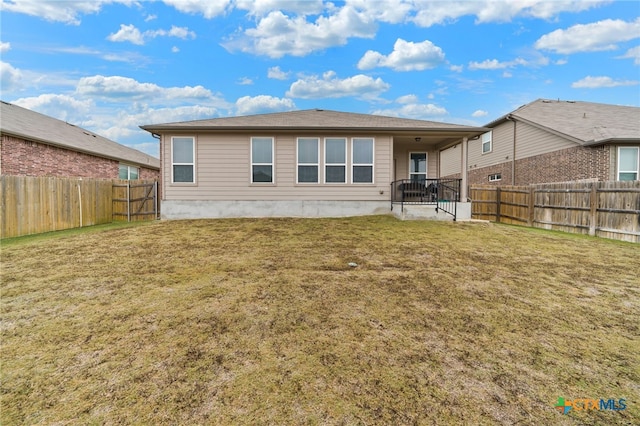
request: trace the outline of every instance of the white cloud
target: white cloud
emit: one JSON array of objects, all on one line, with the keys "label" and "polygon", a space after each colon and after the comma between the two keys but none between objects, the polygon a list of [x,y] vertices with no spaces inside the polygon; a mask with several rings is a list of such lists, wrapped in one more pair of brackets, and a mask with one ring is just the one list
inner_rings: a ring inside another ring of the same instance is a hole
[{"label": "white cloud", "polygon": [[0,86],[3,92],[5,92],[19,89],[21,87],[23,79],[23,75],[21,71],[15,68],[7,62],[0,61]]},{"label": "white cloud", "polygon": [[235,0],[235,8],[246,10],[253,16],[264,16],[273,11],[282,11],[291,12],[300,15],[320,14],[324,8],[323,0],[289,0],[285,1],[279,0]]},{"label": "white cloud", "polygon": [[473,112],[471,116],[475,118],[482,117],[484,117],[488,115],[488,112],[484,110],[477,110]]},{"label": "white cloud", "polygon": [[398,108],[384,109],[376,110],[371,114],[378,115],[418,119],[426,120],[438,118],[439,119],[448,114],[448,112],[445,108],[437,106],[433,104],[409,103],[410,104],[405,104]]},{"label": "white cloud", "polygon": [[247,77],[243,77],[239,79],[238,84],[243,85],[253,85],[254,83],[254,82],[251,78]]},{"label": "white cloud", "polygon": [[11,48],[11,46],[9,42],[0,42],[0,53],[3,53],[9,51]]},{"label": "white cloud", "polygon": [[623,86],[634,86],[640,84],[640,81],[626,80],[614,80],[610,77],[606,76],[599,76],[595,77],[591,76],[588,76],[571,84],[571,88],[585,88],[589,89],[604,88],[609,88]]},{"label": "white cloud", "polygon": [[137,45],[144,45],[144,39],[140,30],[136,28],[133,24],[129,25],[121,24],[119,30],[115,33],[110,34],[107,38],[109,41],[118,42],[130,42]]},{"label": "white cloud", "polygon": [[152,83],[141,83],[128,77],[114,76],[107,77],[99,75],[89,77],[84,77],[79,80],[76,91],[79,95],[103,98],[105,99],[129,101],[134,100],[158,99],[158,101],[177,100],[212,100],[216,99],[212,92],[202,86],[196,86],[174,87],[164,88]]},{"label": "white cloud", "polygon": [[69,95],[57,94],[43,94],[36,97],[22,98],[12,101],[16,105],[48,115],[57,119],[80,125],[84,117],[86,120],[86,112],[92,110],[95,106],[91,100],[79,100]]},{"label": "white cloud", "polygon": [[146,22],[147,22],[157,19],[157,15],[151,14],[150,14],[143,20]]},{"label": "white cloud", "polygon": [[541,37],[536,41],[534,46],[538,49],[551,51],[562,54],[567,54],[579,52],[584,52],[614,50],[618,48],[617,43],[640,38],[640,17],[634,21],[630,22],[608,19],[593,23],[575,25],[565,30],[561,29],[556,30]]},{"label": "white cloud", "polygon": [[459,73],[463,71],[464,67],[463,65],[451,65],[450,68],[451,71]]},{"label": "white cloud", "polygon": [[171,50],[172,53],[176,53],[180,52],[180,50],[177,46],[173,46]]},{"label": "white cloud", "polygon": [[640,46],[636,46],[636,47],[628,49],[626,53],[623,55],[616,58],[623,59],[634,59],[634,64],[636,65],[640,65]]},{"label": "white cloud", "polygon": [[225,14],[232,9],[232,0],[208,0],[204,1],[196,0],[162,0],[166,4],[172,6],[180,12],[192,14],[202,14],[207,19],[211,19],[217,16]]},{"label": "white cloud", "polygon": [[395,102],[401,104],[414,104],[418,102],[418,98],[417,96],[413,94],[408,94],[410,95],[405,95],[398,98],[397,98]]},{"label": "white cloud", "polygon": [[80,25],[80,15],[98,13],[101,9],[102,5],[112,3],[120,3],[128,5],[136,3],[134,0],[100,0],[78,1],[35,0],[22,0],[12,2],[2,1],[1,5],[3,11],[7,11],[39,17],[48,21],[59,22],[74,25]]},{"label": "white cloud", "polygon": [[280,98],[264,95],[260,95],[253,97],[247,96],[239,98],[236,102],[236,113],[239,115],[245,115],[268,112],[289,111],[295,109],[296,107],[292,99],[286,98]]},{"label": "white cloud", "polygon": [[509,22],[518,17],[528,17],[548,20],[553,18],[562,12],[578,12],[590,9],[607,3],[610,1],[585,1],[581,0],[553,1],[524,0],[512,1],[489,1],[429,1],[413,3],[413,9],[417,12],[409,19],[420,26],[427,27],[437,24],[444,24],[455,21],[464,16],[476,16],[476,24],[495,22]]},{"label": "white cloud", "polygon": [[381,93],[389,89],[390,85],[386,83],[380,78],[374,79],[371,77],[360,74],[344,79],[338,79],[334,71],[327,71],[320,79],[317,75],[300,79],[291,84],[290,88],[287,93],[287,97],[311,99],[348,97],[352,96],[362,98],[374,98]]},{"label": "white cloud", "polygon": [[486,60],[479,62],[471,61],[467,67],[471,70],[495,70],[513,68],[519,66],[543,66],[548,65],[549,61],[546,57],[538,55],[538,57],[529,60],[519,57],[513,60],[501,62],[496,59]]},{"label": "white cloud", "polygon": [[274,66],[276,67],[270,67],[268,70],[268,75],[267,73],[268,78],[272,79],[281,80],[285,80],[289,78],[290,73],[282,71],[279,66]]},{"label": "white cloud", "polygon": [[349,38],[355,37],[364,38],[373,38],[377,28],[375,21],[349,7],[343,7],[336,14],[318,17],[314,22],[310,22],[303,16],[290,17],[279,11],[273,11],[259,21],[257,27],[248,29],[242,33],[230,38],[223,46],[230,51],[239,50],[245,52],[277,58],[287,55],[304,56],[314,51],[321,50],[334,46],[340,46],[346,44]]},{"label": "white cloud", "polygon": [[377,67],[388,67],[396,71],[403,71],[422,70],[434,68],[443,63],[445,56],[441,48],[435,45],[429,40],[417,43],[411,42],[398,38],[394,44],[394,50],[387,56],[375,51],[370,50],[365,53],[358,63],[358,69],[371,69]]},{"label": "white cloud", "polygon": [[197,34],[185,27],[172,26],[169,31],[161,29],[157,30],[148,30],[143,33],[133,25],[129,25],[121,24],[119,30],[115,33],[110,34],[107,39],[114,42],[130,42],[137,45],[144,45],[147,40],[158,37],[174,37],[182,39],[195,39]]},{"label": "white cloud", "polygon": [[404,0],[388,0],[384,1],[360,0],[347,0],[346,4],[351,7],[360,11],[378,21],[395,24],[398,23],[405,22],[411,14],[414,8],[418,9],[422,6],[413,2]]}]

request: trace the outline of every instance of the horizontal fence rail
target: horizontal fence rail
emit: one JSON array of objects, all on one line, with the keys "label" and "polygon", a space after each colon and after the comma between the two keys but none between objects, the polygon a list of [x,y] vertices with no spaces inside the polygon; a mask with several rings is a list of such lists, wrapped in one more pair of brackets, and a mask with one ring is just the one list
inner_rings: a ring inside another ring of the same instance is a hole
[{"label": "horizontal fence rail", "polygon": [[[114,201],[115,188],[128,184],[127,181],[103,179],[44,177],[2,175],[0,179],[0,239],[87,226],[109,223],[115,220],[127,220],[127,216],[122,217],[121,210],[127,208]],[[157,218],[157,185],[155,181],[132,181],[131,186],[140,185],[140,200],[131,200],[129,208],[134,210],[129,220],[149,220]],[[149,187],[154,195],[150,202]]]},{"label": "horizontal fence rail", "polygon": [[470,191],[472,202],[472,218],[576,233],[634,242],[640,242],[640,181],[624,182],[613,181],[609,182],[576,182],[522,186],[471,186]]}]

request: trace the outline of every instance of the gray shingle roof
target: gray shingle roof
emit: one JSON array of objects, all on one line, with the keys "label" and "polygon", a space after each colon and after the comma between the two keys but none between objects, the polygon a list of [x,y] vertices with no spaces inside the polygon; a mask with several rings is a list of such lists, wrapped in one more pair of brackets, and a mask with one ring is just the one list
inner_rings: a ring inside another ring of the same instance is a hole
[{"label": "gray shingle roof", "polygon": [[11,135],[22,138],[89,154],[155,169],[160,167],[159,159],[123,145],[66,122],[5,102],[0,100],[0,133]]},{"label": "gray shingle roof", "polygon": [[312,130],[318,129],[327,130],[351,130],[416,131],[481,132],[487,129],[454,124],[411,119],[317,109],[245,116],[217,118],[202,120],[140,126],[146,130],[152,132],[158,132],[174,130]]},{"label": "gray shingle roof", "polygon": [[640,108],[636,107],[577,101],[563,101],[538,99],[490,123],[485,127],[492,127],[506,120],[509,115],[534,125],[563,135],[583,145],[597,144],[615,141],[631,141],[640,140]]}]

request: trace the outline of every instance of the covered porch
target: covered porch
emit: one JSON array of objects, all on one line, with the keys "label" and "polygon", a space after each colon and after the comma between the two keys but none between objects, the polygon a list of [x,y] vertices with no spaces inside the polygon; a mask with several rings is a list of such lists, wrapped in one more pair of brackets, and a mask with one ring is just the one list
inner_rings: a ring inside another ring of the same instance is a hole
[{"label": "covered porch", "polygon": [[[421,132],[394,134],[393,141],[393,166],[390,194],[391,210],[393,214],[403,219],[420,219],[461,220],[470,219],[471,209],[468,197],[467,170],[467,157],[468,141],[480,136],[486,129],[461,126],[457,130],[453,124],[445,129],[433,129]],[[455,168],[461,172],[455,176],[448,175],[443,168],[441,153],[448,148],[459,144],[461,147]]]}]

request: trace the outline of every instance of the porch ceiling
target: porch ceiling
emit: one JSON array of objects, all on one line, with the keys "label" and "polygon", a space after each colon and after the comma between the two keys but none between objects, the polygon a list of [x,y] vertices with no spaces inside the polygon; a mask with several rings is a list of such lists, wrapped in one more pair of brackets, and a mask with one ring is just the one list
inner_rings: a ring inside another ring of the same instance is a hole
[{"label": "porch ceiling", "polygon": [[394,134],[393,138],[394,143],[415,145],[416,148],[442,149],[460,142],[465,137],[472,139],[484,133],[484,129],[476,132],[445,132],[447,133],[441,132],[431,132],[408,134]]}]

